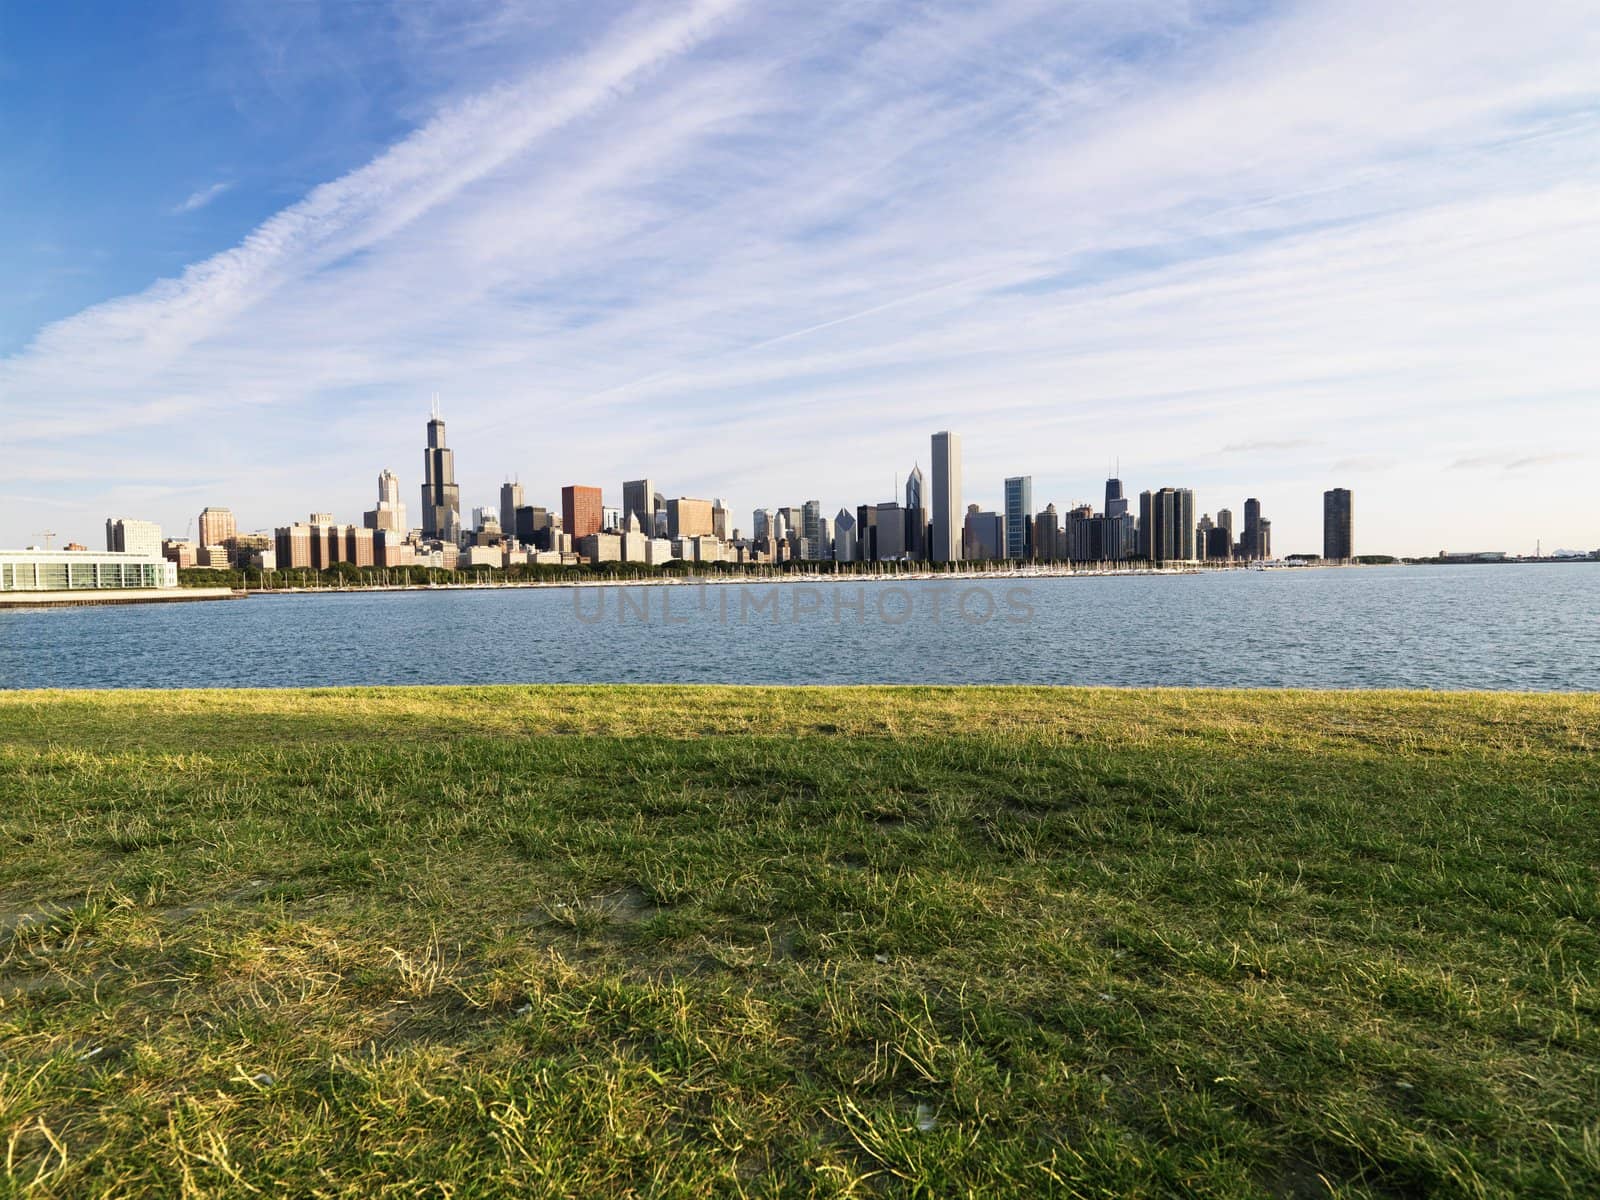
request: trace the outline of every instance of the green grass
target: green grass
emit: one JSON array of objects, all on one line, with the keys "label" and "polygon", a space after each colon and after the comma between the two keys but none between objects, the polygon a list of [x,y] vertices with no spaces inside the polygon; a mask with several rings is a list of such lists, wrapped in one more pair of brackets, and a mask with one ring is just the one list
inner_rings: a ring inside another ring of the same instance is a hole
[{"label": "green grass", "polygon": [[1600,1181],[1600,697],[982,689],[487,688],[337,692],[0,693],[0,1192],[22,1195],[859,1196],[1595,1196]]}]

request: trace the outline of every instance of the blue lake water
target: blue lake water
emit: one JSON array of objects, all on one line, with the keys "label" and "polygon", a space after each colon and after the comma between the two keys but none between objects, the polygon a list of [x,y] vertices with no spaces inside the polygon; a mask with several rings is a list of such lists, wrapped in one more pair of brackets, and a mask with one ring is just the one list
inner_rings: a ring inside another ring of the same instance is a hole
[{"label": "blue lake water", "polygon": [[1237,571],[1198,574],[928,582],[868,582],[302,594],[223,602],[0,612],[0,685],[7,688],[277,686],[533,682],[922,683],[1006,683],[1147,686],[1600,690],[1600,563]]}]

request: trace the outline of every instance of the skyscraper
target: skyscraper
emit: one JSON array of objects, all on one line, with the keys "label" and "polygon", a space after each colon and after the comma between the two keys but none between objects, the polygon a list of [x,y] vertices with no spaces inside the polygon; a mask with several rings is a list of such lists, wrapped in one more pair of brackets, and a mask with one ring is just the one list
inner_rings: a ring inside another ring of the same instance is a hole
[{"label": "skyscraper", "polygon": [[228,508],[207,507],[200,514],[198,520],[198,545],[202,547],[229,543],[235,538],[237,531],[236,519]]},{"label": "skyscraper", "polygon": [[961,544],[964,521],[961,494],[961,446],[959,436],[943,430],[932,437],[932,507],[931,511],[932,543],[928,553],[933,562],[954,562],[962,559]]},{"label": "skyscraper", "polygon": [[1105,489],[1105,501],[1104,516],[1111,518],[1120,518],[1128,514],[1128,502],[1125,498],[1122,481],[1118,478],[1107,478]]},{"label": "skyscraper", "polygon": [[758,542],[771,536],[772,524],[772,516],[768,509],[762,508],[753,510],[751,538]]},{"label": "skyscraper", "polygon": [[1033,526],[1034,534],[1034,557],[1042,561],[1055,561],[1062,557],[1060,543],[1060,523],[1058,511],[1052,502],[1035,517]]},{"label": "skyscraper", "polygon": [[603,524],[603,508],[602,489],[595,487],[568,485],[562,488],[562,504],[563,532],[571,538],[574,545],[579,538],[599,533]]},{"label": "skyscraper", "polygon": [[834,556],[837,561],[844,562],[855,561],[858,557],[858,551],[855,519],[845,508],[841,508],[834,519]]},{"label": "skyscraper", "polygon": [[1244,522],[1240,542],[1242,557],[1248,561],[1262,560],[1268,556],[1262,544],[1261,531],[1261,506],[1259,500],[1253,497],[1246,499],[1244,507]]},{"label": "skyscraper", "polygon": [[915,465],[907,478],[905,488],[906,526],[906,539],[907,557],[915,561],[925,561],[928,556],[928,518],[924,476],[919,465]]},{"label": "skyscraper", "polygon": [[162,540],[160,527],[156,523],[122,518],[108,518],[106,525],[106,548],[108,552],[128,553],[157,558],[162,556]]},{"label": "skyscraper", "polygon": [[400,533],[407,532],[406,509],[400,498],[400,485],[398,477],[386,467],[378,478],[378,496],[376,508],[364,514],[363,524],[365,528]]},{"label": "skyscraper", "polygon": [[460,537],[460,507],[459,488],[455,481],[453,453],[447,446],[445,425],[436,408],[427,425],[427,445],[425,452],[421,523],[424,537],[457,544]]},{"label": "skyscraper", "polygon": [[1010,477],[1004,481],[1005,513],[1005,557],[1011,559],[1023,559],[1029,557],[1032,551],[1031,540],[1032,496],[1031,477]]},{"label": "skyscraper", "polygon": [[1195,536],[1197,528],[1193,510],[1193,494],[1191,489],[1164,487],[1157,492],[1141,492],[1139,538],[1142,557],[1152,562],[1187,561],[1196,559]]},{"label": "skyscraper", "polygon": [[514,536],[516,525],[516,510],[524,505],[523,487],[520,482],[508,481],[501,486],[499,521],[501,529],[506,536]]},{"label": "skyscraper", "polygon": [[1346,561],[1354,557],[1353,534],[1353,504],[1351,492],[1343,488],[1335,488],[1324,492],[1323,539],[1323,557],[1328,560]]},{"label": "skyscraper", "polygon": [[652,480],[646,479],[623,482],[621,513],[624,525],[630,513],[638,518],[641,531],[648,536],[654,536],[654,502],[655,490]]},{"label": "skyscraper", "polygon": [[668,525],[668,537],[676,539],[703,536],[715,536],[714,502],[707,500],[681,497],[667,501]]}]

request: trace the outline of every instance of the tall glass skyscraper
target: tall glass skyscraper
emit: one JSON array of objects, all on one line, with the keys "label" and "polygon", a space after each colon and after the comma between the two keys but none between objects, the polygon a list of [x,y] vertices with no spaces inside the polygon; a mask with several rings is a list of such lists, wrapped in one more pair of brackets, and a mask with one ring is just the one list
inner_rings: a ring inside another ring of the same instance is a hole
[{"label": "tall glass skyscraper", "polygon": [[1031,477],[1012,477],[1006,479],[1004,484],[1005,502],[1005,556],[1010,559],[1023,559],[1029,557],[1031,549],[1031,517],[1033,510]]}]

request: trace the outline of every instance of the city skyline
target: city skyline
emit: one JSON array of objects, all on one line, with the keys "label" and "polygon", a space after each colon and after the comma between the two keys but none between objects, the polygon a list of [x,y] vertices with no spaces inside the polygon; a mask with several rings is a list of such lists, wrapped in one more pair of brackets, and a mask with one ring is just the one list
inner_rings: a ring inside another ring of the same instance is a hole
[{"label": "city skyline", "polygon": [[659,5],[605,3],[543,14],[513,6],[404,7],[402,21],[157,4],[85,24],[44,5],[0,15],[0,102],[25,118],[0,127],[0,150],[17,168],[0,206],[0,252],[22,284],[0,299],[0,546],[33,544],[46,529],[89,543],[107,514],[139,514],[178,535],[205,503],[228,503],[252,527],[300,510],[302,493],[354,519],[371,504],[370,474],[394,466],[416,504],[414,397],[443,394],[463,494],[492,507],[502,483],[657,475],[680,494],[720,496],[739,514],[779,496],[881,497],[929,428],[964,430],[970,499],[998,511],[1002,479],[1025,475],[1060,507],[1094,496],[1118,455],[1124,479],[1183,482],[1201,511],[1259,496],[1281,552],[1317,551],[1327,485],[1361,492],[1363,550],[1422,556],[1446,547],[1591,548],[1600,538],[1585,469],[1600,451],[1592,400],[1600,193],[1590,169],[1600,136],[1593,72],[1600,36],[1584,5],[1410,7],[1362,3],[1227,5],[882,4],[794,9],[721,0]]}]

